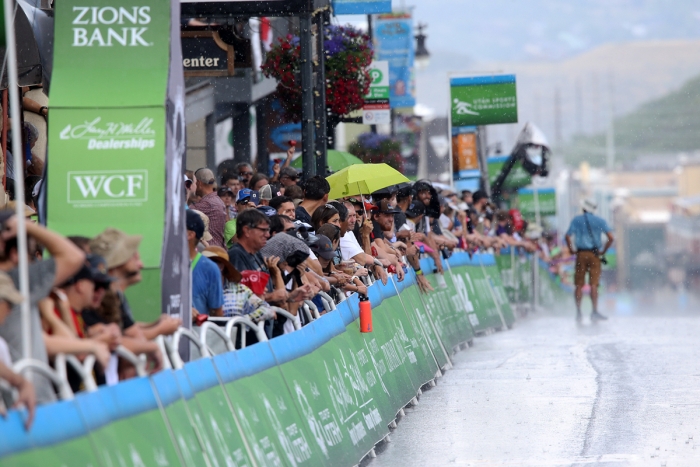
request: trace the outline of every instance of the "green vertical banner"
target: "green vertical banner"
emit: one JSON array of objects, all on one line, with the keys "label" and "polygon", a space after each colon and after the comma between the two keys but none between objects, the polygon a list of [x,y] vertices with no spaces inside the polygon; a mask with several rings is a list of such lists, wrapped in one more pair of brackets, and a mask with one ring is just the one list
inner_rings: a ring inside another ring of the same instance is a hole
[{"label": "green vertical banner", "polygon": [[189,310],[189,297],[180,295],[182,290],[188,290],[188,273],[183,214],[184,198],[181,179],[184,150],[184,81],[182,75],[179,33],[179,2],[152,0],[64,0],[55,9],[54,65],[51,90],[51,113],[48,140],[48,152],[51,158],[47,174],[47,227],[67,235],[94,236],[109,226],[144,237],[139,250],[145,267],[142,284],[134,288],[132,306],[138,317],[162,311],[177,315],[183,310]]},{"label": "green vertical banner", "polygon": [[536,213],[538,209],[540,217],[552,216],[556,215],[556,193],[554,188],[523,188],[518,190],[518,198],[517,206],[523,217],[530,222],[536,221]]}]

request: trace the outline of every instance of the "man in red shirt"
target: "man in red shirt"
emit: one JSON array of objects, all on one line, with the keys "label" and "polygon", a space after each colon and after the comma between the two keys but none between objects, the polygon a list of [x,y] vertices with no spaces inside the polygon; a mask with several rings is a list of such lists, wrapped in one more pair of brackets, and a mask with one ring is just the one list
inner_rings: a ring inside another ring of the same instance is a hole
[{"label": "man in red shirt", "polygon": [[204,168],[200,168],[194,173],[197,180],[197,195],[202,198],[191,207],[196,210],[203,212],[209,219],[209,229],[212,239],[209,243],[211,245],[225,247],[224,234],[225,225],[227,221],[226,206],[217,193],[214,174],[210,169]]}]

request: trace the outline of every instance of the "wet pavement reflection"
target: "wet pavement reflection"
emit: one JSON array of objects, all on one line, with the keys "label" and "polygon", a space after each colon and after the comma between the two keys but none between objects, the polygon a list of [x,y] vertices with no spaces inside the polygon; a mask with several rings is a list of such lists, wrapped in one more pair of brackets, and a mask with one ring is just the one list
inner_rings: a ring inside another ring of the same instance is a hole
[{"label": "wet pavement reflection", "polygon": [[437,386],[421,396],[419,406],[409,410],[378,457],[371,462],[371,466],[567,466],[590,465],[619,466],[700,466],[700,312],[685,311],[614,313],[607,322],[593,324],[586,320],[577,327],[573,314],[557,315],[542,313],[520,320],[514,329],[475,339],[473,347],[456,355],[453,360],[455,367],[439,380]]}]

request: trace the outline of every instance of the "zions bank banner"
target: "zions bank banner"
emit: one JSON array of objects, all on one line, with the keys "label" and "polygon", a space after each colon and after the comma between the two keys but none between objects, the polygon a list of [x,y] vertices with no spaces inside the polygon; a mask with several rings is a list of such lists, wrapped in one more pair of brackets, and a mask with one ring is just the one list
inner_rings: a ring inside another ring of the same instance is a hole
[{"label": "zions bank banner", "polygon": [[179,30],[179,2],[158,0],[61,0],[55,9],[54,66],[52,80],[48,152],[47,195],[47,223],[49,227],[67,235],[93,236],[110,226],[144,237],[139,250],[145,267],[143,284],[134,288],[138,298],[132,305],[136,312],[142,307],[177,314],[190,308],[180,291],[189,284],[183,217],[182,160],[184,152],[184,83],[182,75]]}]

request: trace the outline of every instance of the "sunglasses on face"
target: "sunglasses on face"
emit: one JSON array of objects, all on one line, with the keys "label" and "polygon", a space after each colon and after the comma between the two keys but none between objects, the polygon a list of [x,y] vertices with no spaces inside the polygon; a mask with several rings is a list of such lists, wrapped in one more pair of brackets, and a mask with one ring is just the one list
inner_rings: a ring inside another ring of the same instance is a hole
[{"label": "sunglasses on face", "polygon": [[239,172],[239,177],[253,176],[253,172]]}]

